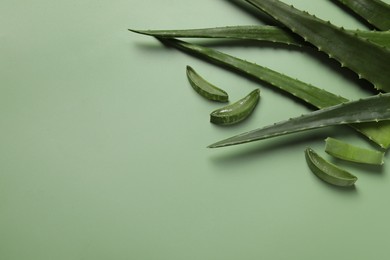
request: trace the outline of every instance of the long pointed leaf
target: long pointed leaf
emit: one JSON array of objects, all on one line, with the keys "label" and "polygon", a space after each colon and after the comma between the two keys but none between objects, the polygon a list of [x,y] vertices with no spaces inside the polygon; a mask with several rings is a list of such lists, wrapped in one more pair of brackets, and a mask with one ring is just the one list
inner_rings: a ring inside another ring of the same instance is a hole
[{"label": "long pointed leaf", "polygon": [[[165,39],[162,41],[182,50],[201,55],[207,59],[229,67],[265,82],[298,98],[320,109],[342,103],[348,101],[347,99],[333,94],[324,90],[298,80],[294,79],[282,74],[264,67],[209,48],[173,39]],[[390,122],[386,121],[376,123],[368,123],[356,124],[350,125],[374,142],[384,148],[390,147]]]},{"label": "long pointed leaf", "polygon": [[382,1],[378,0],[336,0],[343,4],[365,19],[368,22],[373,25],[377,28],[381,30],[390,30],[390,5]]},{"label": "long pointed leaf", "polygon": [[373,96],[356,101],[352,101],[312,112],[307,114],[258,129],[238,135],[229,138],[215,143],[209,146],[209,148],[214,148],[234,145],[246,143],[265,139],[298,132],[330,126],[354,123],[363,122],[367,122],[383,120],[390,120],[390,93]]},{"label": "long pointed leaf", "polygon": [[211,48],[206,47],[174,39],[160,39],[165,43],[183,50],[193,53],[201,55],[209,60],[217,62],[256,78],[290,94],[318,108],[323,108],[347,101],[347,99],[321,89],[309,84],[290,77],[260,65],[249,62],[227,54],[215,50]]},{"label": "long pointed leaf", "polygon": [[301,45],[303,42],[299,40],[299,37],[281,28],[274,26],[265,26],[252,25],[248,26],[234,26],[210,28],[193,29],[177,30],[137,30],[129,29],[130,31],[151,36],[163,38],[222,38],[237,39],[252,40],[276,42],[286,44]]},{"label": "long pointed leaf", "polygon": [[390,64],[390,50],[382,47],[360,38],[324,21],[277,0],[245,0],[264,12],[270,15],[307,41],[314,45],[320,50],[339,61],[342,65],[349,68],[358,74],[360,78],[365,78],[373,84],[375,88],[385,91],[390,91],[390,79],[388,75]]},{"label": "long pointed leaf", "polygon": [[[128,29],[130,31],[141,34],[163,38],[222,38],[231,39],[254,40],[260,41],[275,42],[300,46],[305,45],[305,43],[301,38],[286,30],[276,26],[252,25],[245,26],[234,26],[210,28],[173,30],[140,30]],[[348,33],[355,34],[359,37],[364,38],[379,45],[390,48],[390,32],[355,30],[348,30]]]}]

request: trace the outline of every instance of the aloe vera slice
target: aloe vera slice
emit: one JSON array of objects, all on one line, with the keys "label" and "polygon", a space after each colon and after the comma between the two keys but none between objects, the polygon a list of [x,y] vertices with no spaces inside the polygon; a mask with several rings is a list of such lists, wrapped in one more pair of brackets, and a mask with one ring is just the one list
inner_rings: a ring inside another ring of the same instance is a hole
[{"label": "aloe vera slice", "polygon": [[[129,29],[129,31],[146,35],[163,38],[222,38],[231,39],[252,40],[274,42],[291,45],[303,46],[306,43],[304,41],[292,33],[286,30],[276,26],[260,25],[251,25],[245,26],[234,26],[210,28],[176,30],[137,30]],[[348,30],[349,33],[357,35],[359,37],[364,38],[381,46],[390,47],[390,32],[355,30]]]},{"label": "aloe vera slice", "polygon": [[202,96],[210,100],[222,102],[227,102],[228,100],[228,94],[223,90],[213,85],[207,81],[196,72],[192,67],[188,66],[186,68],[186,73],[189,81],[194,90]]},{"label": "aloe vera slice", "polygon": [[390,93],[386,94],[380,94],[356,101],[351,101],[308,113],[304,115],[261,128],[257,129],[234,136],[210,145],[209,148],[214,148],[241,144],[265,139],[293,133],[330,126],[362,122],[366,122],[384,120],[390,120]]},{"label": "aloe vera slice", "polygon": [[305,151],[305,157],[308,165],[311,170],[317,177],[326,182],[337,186],[346,187],[354,185],[358,178],[350,173],[327,161],[316,153],[315,151],[308,147]]},{"label": "aloe vera slice", "polygon": [[214,111],[210,114],[210,122],[220,125],[229,125],[238,123],[249,117],[258,103],[260,95],[260,90],[256,89],[243,98],[231,104],[221,108]]},{"label": "aloe vera slice", "polygon": [[329,137],[325,140],[326,144],[325,148],[325,152],[337,158],[348,161],[367,164],[380,165],[384,164],[384,153],[376,150],[368,149],[355,146],[334,138]]},{"label": "aloe vera slice", "polygon": [[[211,61],[224,65],[266,82],[273,86],[290,94],[320,109],[342,103],[348,101],[346,98],[338,96],[324,90],[298,80],[294,79],[282,74],[264,67],[209,48],[198,45],[192,44],[174,39],[164,39],[163,42],[179,49],[200,55]],[[384,148],[388,148],[390,145],[390,121],[383,121],[381,122],[352,124],[351,126],[374,142]]]},{"label": "aloe vera slice", "polygon": [[377,90],[390,91],[390,79],[388,75],[390,64],[390,50],[382,47],[360,38],[324,21],[277,0],[245,0],[291,29],[291,31],[299,35],[322,51],[326,53],[331,57],[339,61],[341,65],[349,68],[358,74],[360,78],[364,78],[371,82]]},{"label": "aloe vera slice", "polygon": [[377,28],[381,30],[390,30],[390,5],[382,1],[376,0],[336,0],[343,4],[365,19],[368,22],[373,25]]}]

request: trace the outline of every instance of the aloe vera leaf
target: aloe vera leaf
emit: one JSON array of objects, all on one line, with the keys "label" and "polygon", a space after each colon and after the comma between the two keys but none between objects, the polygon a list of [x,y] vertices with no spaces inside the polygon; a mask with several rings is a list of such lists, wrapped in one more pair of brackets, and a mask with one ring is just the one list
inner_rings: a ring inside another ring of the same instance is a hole
[{"label": "aloe vera leaf", "polygon": [[186,73],[190,84],[196,92],[207,99],[214,101],[225,102],[227,102],[229,97],[227,93],[223,90],[215,86],[207,81],[196,72],[192,67],[188,66],[186,68]]},{"label": "aloe vera leaf", "polygon": [[218,51],[211,48],[206,47],[174,39],[160,39],[165,43],[183,50],[193,53],[201,55],[211,61],[214,61],[226,66],[226,65],[236,70],[268,83],[275,87],[288,93],[318,108],[323,108],[347,101],[347,99],[321,89],[314,86],[290,77],[270,69],[235,57]]},{"label": "aloe vera leaf", "polygon": [[257,25],[251,25],[249,26],[234,26],[210,28],[193,29],[175,30],[137,30],[129,29],[130,31],[146,35],[163,38],[224,38],[233,39],[254,40],[276,42],[286,44],[301,45],[302,42],[299,40],[297,36],[279,27],[264,25],[259,26]]},{"label": "aloe vera leaf", "polygon": [[[173,39],[165,39],[162,41],[180,49],[203,56],[208,60],[227,66],[268,83],[273,86],[290,94],[320,109],[342,103],[348,101],[345,97],[338,96],[324,90],[269,69],[261,66],[209,48]],[[374,142],[384,148],[390,147],[390,121],[383,121],[376,123],[366,123],[352,124],[351,126]]]},{"label": "aloe vera leaf", "polygon": [[340,125],[363,122],[368,122],[384,120],[390,120],[390,93],[385,94],[381,94],[358,100],[359,101],[351,101],[326,108],[308,113],[304,115],[261,128],[257,129],[234,136],[215,143],[210,145],[209,148],[214,148],[241,144],[261,140],[279,136],[329,126]]},{"label": "aloe vera leaf", "polygon": [[358,30],[354,31],[349,31],[350,33],[354,33],[359,37],[364,38],[380,46],[387,47],[385,48],[390,48],[390,31],[371,31]]},{"label": "aloe vera leaf", "polygon": [[377,28],[381,30],[390,30],[390,5],[382,1],[376,0],[336,0],[343,4],[365,19],[368,22],[373,25]]},{"label": "aloe vera leaf", "polygon": [[354,185],[358,178],[350,173],[327,161],[316,153],[315,151],[308,147],[305,151],[305,155],[306,161],[310,169],[317,177],[326,182],[337,186],[346,187]]},{"label": "aloe vera leaf", "polygon": [[245,0],[283,24],[319,49],[340,62],[342,66],[347,67],[358,74],[359,78],[364,78],[371,82],[375,88],[386,92],[390,91],[390,79],[388,75],[390,64],[390,50],[382,47],[360,38],[316,17],[295,8],[277,0]]},{"label": "aloe vera leaf", "polygon": [[218,109],[214,111],[210,114],[210,122],[220,125],[230,125],[238,123],[244,120],[250,116],[257,105],[260,97],[260,90],[256,89],[243,98],[231,104]]},{"label": "aloe vera leaf", "polygon": [[340,140],[334,138],[328,137],[325,141],[326,143],[325,148],[325,152],[326,152],[334,157],[344,160],[359,163],[369,164],[376,165],[382,165],[384,162],[384,152],[364,148],[349,144]]},{"label": "aloe vera leaf", "polygon": [[[284,44],[301,46],[305,44],[305,42],[297,36],[286,30],[276,26],[260,25],[244,25],[242,26],[234,26],[210,28],[193,29],[173,30],[138,30],[128,29],[130,31],[141,34],[163,38],[220,38],[231,39],[254,40],[260,41],[275,42]],[[354,30],[348,30],[349,33],[357,35],[359,37],[367,39],[376,44],[390,48],[390,32]]]}]

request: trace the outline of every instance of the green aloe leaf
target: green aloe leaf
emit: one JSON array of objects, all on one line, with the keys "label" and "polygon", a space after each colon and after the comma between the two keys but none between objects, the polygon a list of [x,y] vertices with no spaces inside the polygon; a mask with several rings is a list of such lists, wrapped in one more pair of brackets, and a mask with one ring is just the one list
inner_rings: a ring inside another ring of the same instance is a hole
[{"label": "green aloe leaf", "polygon": [[[342,103],[348,101],[346,98],[338,96],[329,92],[285,75],[267,68],[206,47],[185,42],[174,39],[163,39],[162,41],[170,45],[186,51],[200,55],[213,62],[227,66],[252,77],[259,79],[304,101],[320,109]],[[379,145],[384,148],[390,147],[390,122],[386,121],[375,123],[364,123],[350,125],[360,132]]]},{"label": "green aloe leaf", "polygon": [[[390,31],[370,31],[358,30],[354,32],[356,33],[356,34],[358,37],[365,38],[373,43],[374,43],[387,48],[390,48]],[[353,31],[349,31],[352,33],[354,33]]]},{"label": "green aloe leaf", "polygon": [[275,87],[288,93],[318,108],[323,108],[347,101],[347,99],[321,89],[309,84],[290,77],[265,67],[246,61],[210,48],[174,39],[159,39],[163,42],[170,45],[189,52],[201,55],[211,61],[217,62],[223,65],[227,66],[268,83]]},{"label": "green aloe leaf", "polygon": [[[141,34],[163,38],[214,38],[231,39],[252,40],[272,42],[282,43],[284,44],[301,46],[305,44],[303,40],[285,29],[276,26],[260,25],[244,25],[242,26],[234,26],[209,28],[174,30],[138,30],[128,29],[130,31]],[[390,48],[390,32],[355,30],[348,30],[349,33],[357,35],[359,37],[367,39],[376,44]]]},{"label": "green aloe leaf", "polygon": [[343,4],[365,19],[368,22],[373,25],[377,28],[381,30],[390,30],[390,5],[382,1],[376,0],[336,0]]},{"label": "green aloe leaf", "polygon": [[294,118],[261,128],[237,135],[215,143],[209,146],[209,148],[214,148],[241,144],[265,139],[293,133],[330,126],[339,125],[362,122],[367,122],[383,120],[390,120],[390,93],[385,94],[381,94],[358,100],[340,104],[319,110]]},{"label": "green aloe leaf", "polygon": [[349,68],[358,74],[360,78],[364,78],[371,82],[377,90],[390,91],[390,79],[388,75],[390,64],[390,50],[382,47],[360,38],[341,29],[331,24],[277,0],[245,0],[283,24],[293,32],[299,35],[325,53],[339,61],[341,65]]},{"label": "green aloe leaf", "polygon": [[210,28],[175,30],[137,30],[129,29],[130,31],[146,35],[163,38],[224,38],[233,39],[252,40],[276,42],[286,44],[301,45],[302,43],[297,36],[284,29],[275,26],[253,25],[247,26],[234,26]]}]

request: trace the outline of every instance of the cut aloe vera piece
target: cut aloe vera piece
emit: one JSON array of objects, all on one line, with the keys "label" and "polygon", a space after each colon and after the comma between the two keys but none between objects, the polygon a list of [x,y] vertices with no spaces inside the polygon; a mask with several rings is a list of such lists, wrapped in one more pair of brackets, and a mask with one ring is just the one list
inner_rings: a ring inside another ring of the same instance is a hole
[{"label": "cut aloe vera piece", "polygon": [[261,140],[284,135],[299,132],[330,126],[362,122],[367,122],[383,120],[390,120],[390,93],[388,93],[383,95],[381,94],[358,100],[359,101],[352,101],[319,110],[297,117],[271,125],[240,134],[215,143],[210,145],[209,148],[214,148],[241,144]]},{"label": "cut aloe vera piece", "polygon": [[260,90],[256,89],[243,98],[233,103],[222,108],[218,109],[214,111],[210,114],[210,122],[220,125],[229,125],[238,123],[244,120],[250,116],[257,105],[260,97]]},{"label": "cut aloe vera piece", "polygon": [[363,148],[353,145],[347,143],[337,139],[329,137],[324,141],[326,142],[325,151],[326,152],[334,157],[344,160],[359,163],[378,165],[382,165],[384,162],[384,153],[376,150],[369,149]]},{"label": "cut aloe vera piece", "polygon": [[313,150],[310,148],[305,149],[305,157],[308,165],[310,169],[317,177],[326,182],[333,185],[344,187],[353,186],[358,179],[358,178],[345,170],[342,169],[326,160],[320,156]]},{"label": "cut aloe vera piece", "polygon": [[[217,64],[227,66],[245,74],[263,81],[300,99],[320,109],[342,103],[348,101],[346,98],[338,96],[329,92],[272,70],[267,68],[206,47],[185,42],[174,39],[162,39],[163,42],[179,49],[200,55],[208,60]],[[353,124],[351,126],[374,142],[384,148],[388,148],[390,145],[390,121],[383,121],[378,123],[374,122]]]},{"label": "cut aloe vera piece", "polygon": [[209,100],[223,102],[227,102],[228,100],[228,94],[223,90],[210,83],[207,81],[196,72],[192,67],[188,66],[187,65],[186,70],[187,76],[190,83],[194,90],[202,96]]},{"label": "cut aloe vera piece", "polygon": [[244,0],[257,8],[266,13],[289,28],[293,32],[301,36],[301,37],[315,46],[321,51],[326,52],[330,57],[339,61],[341,65],[347,67],[358,74],[359,78],[364,78],[373,84],[376,89],[386,91],[390,91],[390,79],[389,75],[390,61],[390,50],[377,45],[347,32],[331,24],[288,5],[278,0]]}]

